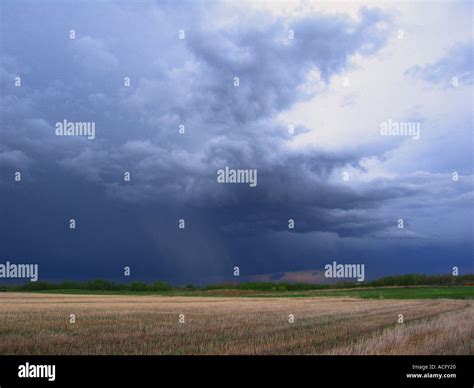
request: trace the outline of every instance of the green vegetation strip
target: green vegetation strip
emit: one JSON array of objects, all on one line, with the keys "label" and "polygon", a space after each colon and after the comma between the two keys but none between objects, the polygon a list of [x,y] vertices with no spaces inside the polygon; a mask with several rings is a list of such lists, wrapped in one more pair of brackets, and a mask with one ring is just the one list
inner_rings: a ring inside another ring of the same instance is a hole
[{"label": "green vegetation strip", "polygon": [[199,287],[191,285],[183,287],[174,287],[165,282],[156,282],[152,283],[134,282],[124,284],[116,283],[105,280],[98,280],[82,282],[73,282],[67,281],[58,283],[40,282],[30,282],[19,285],[0,286],[0,291],[16,291],[71,294],[124,295],[152,295],[185,296],[258,297],[349,297],[375,299],[430,299],[439,298],[462,299],[474,299],[474,274],[470,274],[456,277],[449,275],[438,275],[432,276],[413,274],[381,278],[377,280],[363,283],[340,283],[328,285],[297,283],[248,282],[228,284],[222,284]]},{"label": "green vegetation strip", "polygon": [[437,287],[429,286],[427,287],[395,287],[397,288],[384,287],[369,289],[355,289],[327,290],[300,292],[283,291],[263,291],[250,293],[237,290],[233,293],[223,292],[223,290],[215,290],[206,292],[200,291],[182,291],[177,290],[149,292],[150,291],[128,291],[124,290],[112,291],[102,290],[60,289],[37,291],[38,293],[57,294],[100,295],[150,295],[173,296],[218,297],[284,297],[288,298],[309,297],[346,297],[370,299],[438,299],[442,298],[449,299],[474,299],[474,287],[468,286],[453,286]]}]

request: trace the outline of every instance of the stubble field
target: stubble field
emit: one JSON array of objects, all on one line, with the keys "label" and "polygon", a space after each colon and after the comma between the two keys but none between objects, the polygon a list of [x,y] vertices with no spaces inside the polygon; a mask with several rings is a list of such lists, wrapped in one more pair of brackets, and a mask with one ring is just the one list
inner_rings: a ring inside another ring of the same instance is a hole
[{"label": "stubble field", "polygon": [[[184,354],[385,354],[473,354],[472,336],[474,329],[474,300],[377,300],[337,297],[285,298],[201,297],[66,295],[28,293],[2,293],[0,297],[0,354],[46,355],[99,354],[133,355]],[[404,324],[398,323],[399,314],[403,315]],[[290,313],[294,316],[294,323],[289,322]],[[71,314],[75,314],[75,323],[71,323]]]}]

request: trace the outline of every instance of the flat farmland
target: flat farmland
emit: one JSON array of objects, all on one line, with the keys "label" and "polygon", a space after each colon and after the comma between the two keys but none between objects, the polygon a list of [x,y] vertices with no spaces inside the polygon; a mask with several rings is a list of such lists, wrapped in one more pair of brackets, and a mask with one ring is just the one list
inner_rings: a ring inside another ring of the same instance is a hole
[{"label": "flat farmland", "polygon": [[[365,299],[342,297],[275,298],[271,297],[209,297],[167,296],[77,295],[0,292],[0,354],[47,355],[88,355],[103,354],[126,355],[170,355],[205,354],[226,355],[347,354],[473,354],[474,300],[424,299],[425,300]],[[398,323],[401,313],[404,323]],[[71,323],[72,313],[76,322]]]}]

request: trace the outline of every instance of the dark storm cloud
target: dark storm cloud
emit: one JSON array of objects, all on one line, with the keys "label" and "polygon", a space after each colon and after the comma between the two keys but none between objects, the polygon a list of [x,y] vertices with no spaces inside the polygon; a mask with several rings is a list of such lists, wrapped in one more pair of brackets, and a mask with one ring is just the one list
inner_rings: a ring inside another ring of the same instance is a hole
[{"label": "dark storm cloud", "polygon": [[[236,125],[245,125],[256,120],[268,117],[288,108],[297,101],[310,97],[313,93],[304,93],[299,89],[311,70],[318,71],[323,82],[328,82],[332,75],[342,70],[347,64],[348,57],[358,52],[369,54],[374,52],[382,46],[388,33],[378,23],[386,20],[387,16],[376,10],[361,9],[361,20],[356,22],[346,16],[312,15],[293,22],[288,26],[295,33],[293,41],[288,39],[288,30],[283,19],[268,24],[258,20],[258,15],[242,19],[237,26],[228,29],[191,31],[185,43],[197,60],[197,65],[201,72],[194,92],[205,97],[199,105],[201,97],[197,97],[197,104],[190,104],[202,114],[207,123],[222,123]],[[239,77],[240,84],[238,88],[231,88],[234,77]]]},{"label": "dark storm cloud", "polygon": [[[31,90],[26,79],[18,105],[30,106],[25,116],[34,118],[22,120],[16,112],[5,118],[5,141],[36,159],[54,158],[59,165],[91,181],[102,182],[118,197],[151,201],[158,196],[163,200],[212,206],[216,203],[235,203],[237,194],[229,188],[215,186],[215,171],[225,165],[258,168],[261,176],[268,177],[260,195],[265,200],[278,184],[304,187],[317,179],[320,193],[328,190],[323,177],[347,163],[357,164],[360,155],[327,154],[320,151],[290,154],[286,149],[287,131],[284,125],[273,118],[276,114],[317,93],[318,89],[306,91],[300,90],[312,70],[322,77],[314,83],[322,85],[347,65],[348,57],[356,53],[371,54],[383,45],[387,34],[382,24],[388,17],[377,10],[362,9],[357,21],[343,15],[315,14],[291,21],[263,17],[260,13],[241,16],[238,24],[231,27],[209,28],[196,21],[185,21],[186,40],[178,41],[175,19],[182,18],[177,9],[148,5],[142,10],[132,7],[130,18],[139,20],[148,9],[157,22],[163,22],[164,33],[152,40],[146,35],[152,21],[138,22],[131,33],[137,41],[132,43],[123,30],[101,27],[100,36],[94,36],[94,31],[82,24],[91,10],[87,8],[67,23],[55,20],[52,30],[59,31],[61,25],[64,36],[57,49],[61,56],[62,68],[41,67],[30,71],[32,79],[50,79],[50,84]],[[56,138],[52,129],[55,122],[65,118],[97,121],[97,141],[90,142],[83,138]],[[110,13],[102,15],[103,25],[123,17],[119,6],[104,6]],[[119,74],[131,75],[132,89],[112,87],[112,81],[122,83]],[[124,171],[132,171],[133,180],[129,188],[115,183]],[[276,200],[302,203],[297,189],[294,194],[277,195]],[[187,134],[180,139],[175,133],[179,122],[187,126]],[[46,62],[45,53],[32,48],[28,55]],[[68,30],[74,26],[79,36],[66,45]],[[9,95],[19,95],[11,85],[11,71],[5,81]],[[319,200],[321,207],[335,207],[337,200],[330,203]],[[113,39],[116,33],[125,40],[119,47]],[[140,69],[128,65],[141,56]],[[295,40],[288,40],[288,28],[295,30]],[[240,77],[240,87],[233,87],[234,76]],[[40,38],[43,43],[49,35],[43,31]],[[287,175],[287,166],[299,166]],[[61,11],[52,7],[52,17]],[[237,199],[237,203],[246,203],[245,199]],[[56,36],[51,42],[60,42]]]},{"label": "dark storm cloud", "polygon": [[[312,13],[296,18],[276,18],[260,12],[235,10],[234,21],[216,23],[226,12],[227,3],[165,3],[141,2],[128,5],[118,2],[68,4],[57,1],[23,9],[11,1],[3,5],[2,56],[0,71],[2,127],[0,153],[2,194],[8,207],[0,226],[9,243],[2,246],[2,255],[14,258],[36,258],[51,277],[120,277],[121,267],[133,261],[136,277],[191,281],[227,275],[237,263],[248,273],[314,267],[315,251],[325,255],[338,251],[332,247],[344,238],[381,240],[424,237],[411,229],[410,211],[422,201],[437,207],[442,201],[449,211],[465,206],[463,195],[470,190],[462,183],[431,196],[447,176],[381,178],[370,182],[344,182],[338,177],[343,167],[363,171],[362,160],[368,157],[383,159],[388,146],[370,146],[340,150],[292,147],[292,137],[278,115],[326,90],[332,78],[351,66],[351,56],[373,56],[387,41],[390,16],[378,10],[362,8],[357,20],[341,14]],[[222,167],[258,169],[258,187],[217,184],[216,171]],[[64,119],[96,122],[96,138],[92,141],[82,137],[57,137],[54,132],[55,123]],[[404,236],[393,230],[397,219],[406,216],[408,229]],[[76,216],[79,226],[75,236],[65,230],[66,220]],[[177,219],[182,216],[190,223],[185,232],[175,229]],[[20,186],[11,181],[13,172],[21,169],[24,179]],[[288,218],[295,218],[296,230],[289,232],[287,227]],[[14,87],[14,77],[22,76],[22,87]],[[131,182],[123,182],[124,171],[131,172]],[[186,39],[178,40],[178,30],[185,29]],[[187,127],[184,135],[177,134],[180,123]],[[295,136],[312,130],[299,126]],[[75,29],[77,38],[69,40],[69,29]],[[132,80],[129,88],[123,86],[124,76]],[[288,40],[288,29],[294,30],[294,40]],[[234,77],[239,77],[240,85],[234,88]],[[449,64],[435,65],[444,70]]]}]

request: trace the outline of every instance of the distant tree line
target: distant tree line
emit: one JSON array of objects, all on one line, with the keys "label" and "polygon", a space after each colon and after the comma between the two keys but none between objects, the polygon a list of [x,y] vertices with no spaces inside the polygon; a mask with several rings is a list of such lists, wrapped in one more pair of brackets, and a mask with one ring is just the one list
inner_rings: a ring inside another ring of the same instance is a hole
[{"label": "distant tree line", "polygon": [[459,285],[466,284],[474,284],[474,274],[470,274],[459,276],[454,276],[449,274],[443,275],[434,275],[412,274],[407,274],[405,275],[388,276],[372,281],[368,282],[368,285],[375,287],[384,286],[406,286],[429,285],[450,285],[455,284]]},{"label": "distant tree line", "polygon": [[36,291],[62,289],[70,290],[117,291],[171,291],[173,288],[169,283],[158,281],[152,283],[134,282],[126,284],[113,282],[107,280],[97,279],[92,281],[84,281],[78,282],[74,281],[52,282],[45,282],[41,281],[35,282],[28,282],[23,284],[17,285],[0,286],[0,288],[13,291]]},{"label": "distant tree line", "polygon": [[361,283],[355,282],[340,282],[333,284],[288,283],[260,282],[248,282],[232,284],[219,284],[202,287],[199,289],[206,290],[231,289],[270,291],[302,291],[324,289],[353,288],[370,287],[399,286],[433,286],[437,285],[441,286],[471,284],[474,284],[474,274],[470,274],[459,276],[453,276],[448,274],[444,275],[405,274],[407,275],[397,275],[384,277],[376,280]]},{"label": "distant tree line", "polygon": [[0,290],[12,291],[72,290],[113,291],[163,292],[177,290],[187,291],[200,290],[200,291],[226,289],[250,290],[265,291],[302,291],[326,289],[351,288],[395,286],[444,286],[470,284],[474,285],[474,274],[469,274],[460,276],[444,275],[405,274],[407,275],[386,276],[377,280],[361,283],[353,282],[341,282],[334,284],[285,283],[271,282],[250,282],[217,284],[204,286],[200,287],[192,285],[188,285],[183,287],[173,287],[169,283],[161,281],[150,283],[141,282],[121,283],[116,283],[111,281],[99,279],[90,281],[84,281],[78,282],[74,281],[52,282],[29,282],[17,285],[0,285]]}]

